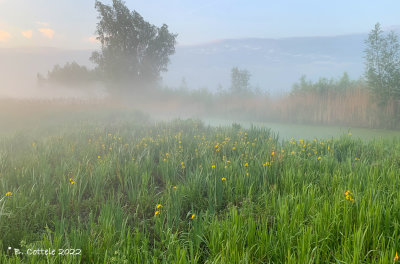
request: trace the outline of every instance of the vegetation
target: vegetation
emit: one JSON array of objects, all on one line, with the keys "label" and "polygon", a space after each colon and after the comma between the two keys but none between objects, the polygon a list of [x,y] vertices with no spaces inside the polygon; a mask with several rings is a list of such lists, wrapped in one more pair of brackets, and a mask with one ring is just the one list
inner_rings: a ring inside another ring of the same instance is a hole
[{"label": "vegetation", "polygon": [[[371,92],[373,98],[378,104],[380,117],[385,125],[393,128],[398,126],[400,119],[400,46],[397,35],[393,32],[391,32],[385,35],[381,28],[378,22],[370,33],[366,42],[367,46],[365,52],[366,56],[365,69],[365,74],[368,86]],[[387,111],[388,107],[391,111]]]},{"label": "vegetation", "polygon": [[101,51],[93,52],[91,59],[96,65],[103,77],[114,84],[124,82],[130,90],[143,88],[142,86],[146,84],[153,83],[158,80],[162,71],[166,71],[169,60],[169,56],[175,52],[176,39],[177,35],[171,34],[165,24],[159,28],[145,21],[141,15],[135,11],[131,12],[121,0],[113,0],[112,6],[106,5],[97,0],[95,6],[99,14],[99,21],[97,24],[97,38],[101,44]]},{"label": "vegetation", "polygon": [[231,93],[233,94],[242,95],[249,92],[250,88],[250,84],[249,81],[251,76],[249,72],[250,71],[244,70],[246,69],[241,70],[236,67],[233,67],[231,71]]},{"label": "vegetation", "polygon": [[[400,165],[400,140],[363,142],[352,138],[350,133],[340,138],[322,141],[295,139],[281,142],[270,130],[254,127],[245,130],[239,126],[212,128],[191,120],[152,124],[138,115],[136,119],[127,113],[122,117],[115,119],[116,114],[108,111],[108,115],[115,114],[110,120],[105,113],[97,112],[96,118],[73,120],[50,128],[41,126],[30,133],[18,133],[1,137],[0,217],[0,263],[240,263],[326,263],[335,262],[358,263],[392,263],[399,246],[400,197],[398,192]],[[81,254],[73,256],[16,256],[12,253],[17,250],[40,249],[81,249]]]},{"label": "vegetation", "polygon": [[97,73],[93,70],[88,69],[86,66],[82,66],[75,62],[69,63],[68,61],[62,68],[59,64],[55,65],[51,71],[49,71],[46,78],[38,74],[38,80],[41,82],[47,82],[65,85],[82,85],[89,84],[99,79]]},{"label": "vegetation", "polygon": [[315,83],[309,80],[307,80],[305,75],[301,76],[298,83],[295,83],[292,88],[291,94],[297,94],[303,93],[314,92],[320,94],[335,94],[344,93],[351,90],[354,90],[360,87],[365,87],[365,86],[362,80],[350,80],[349,76],[345,71],[340,79],[335,79],[333,78],[329,79],[325,78],[321,78]]},{"label": "vegetation", "polygon": [[391,100],[400,100],[400,45],[397,37],[393,31],[385,35],[378,22],[370,33],[366,42],[367,47],[365,51],[366,57],[365,67],[366,65],[365,74],[368,85],[380,105],[386,105]]},{"label": "vegetation", "polygon": [[125,97],[133,92],[143,92],[147,89],[154,88],[160,77],[160,73],[167,70],[167,66],[169,62],[169,56],[175,52],[176,36],[178,35],[170,33],[166,24],[157,27],[144,20],[142,16],[136,11],[131,12],[122,0],[113,0],[111,7],[96,0],[95,7],[99,14],[96,33],[97,37],[101,44],[101,50],[93,52],[90,59],[97,67],[93,70],[88,70],[85,66],[81,66],[74,62],[68,63],[62,68],[58,65],[54,66],[53,70],[49,71],[47,79],[38,73],[38,79],[41,83],[47,81],[59,83],[67,85],[73,85],[96,81],[105,82],[111,95]]}]

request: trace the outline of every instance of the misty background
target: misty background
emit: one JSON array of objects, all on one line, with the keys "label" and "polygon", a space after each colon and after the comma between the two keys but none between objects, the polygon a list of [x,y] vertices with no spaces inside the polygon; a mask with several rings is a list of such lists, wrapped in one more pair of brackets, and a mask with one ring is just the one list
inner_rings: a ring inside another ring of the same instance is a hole
[{"label": "misty background", "polygon": [[[274,95],[282,95],[282,93],[289,92],[293,85],[304,74],[310,79],[315,81],[321,77],[338,78],[346,71],[352,79],[357,79],[363,74],[364,68],[363,52],[365,48],[364,41],[369,33],[338,36],[324,37],[302,37],[275,39],[249,38],[220,40],[204,44],[194,45],[177,45],[175,54],[171,56],[171,61],[167,72],[162,74],[162,85],[176,88],[181,85],[183,77],[190,89],[206,88],[215,92],[220,84],[226,90],[230,85],[230,71],[232,67],[239,66],[248,70],[251,74],[251,84]],[[78,96],[83,95],[84,91],[72,91],[68,89],[63,89],[61,94],[57,91],[42,90],[35,85],[38,73],[46,74],[56,64],[63,65],[68,62],[75,61],[79,64],[94,68],[93,64],[89,60],[90,55],[93,50],[79,50],[43,47],[32,47],[30,48],[0,48],[0,77],[3,81],[2,95],[22,97],[59,96]]]}]

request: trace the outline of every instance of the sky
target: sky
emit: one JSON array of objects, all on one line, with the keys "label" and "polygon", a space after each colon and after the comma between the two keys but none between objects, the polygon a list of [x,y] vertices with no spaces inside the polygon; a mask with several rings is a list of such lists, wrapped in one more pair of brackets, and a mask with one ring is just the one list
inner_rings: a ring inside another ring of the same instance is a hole
[{"label": "sky", "polygon": [[[337,0],[333,1],[309,0],[298,1],[240,0],[204,0],[200,1],[184,0],[147,0],[145,1],[125,1],[130,10],[135,10],[141,14],[145,20],[157,26],[167,24],[171,32],[178,34],[178,45],[189,45],[202,44],[228,38],[279,38],[303,36],[332,36],[356,33],[365,33],[370,31],[377,22],[381,23],[383,28],[392,28],[400,25],[398,13],[400,9],[400,0],[367,1],[356,0],[352,1]],[[0,0],[0,47],[52,47],[70,49],[94,49],[100,45],[95,38],[97,15],[93,0]],[[111,0],[103,0],[102,3],[111,4]]]}]

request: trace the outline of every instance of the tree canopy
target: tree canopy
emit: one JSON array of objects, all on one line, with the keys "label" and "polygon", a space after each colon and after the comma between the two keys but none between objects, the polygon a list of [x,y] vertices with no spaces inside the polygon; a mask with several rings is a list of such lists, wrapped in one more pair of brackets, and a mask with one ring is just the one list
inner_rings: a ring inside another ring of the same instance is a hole
[{"label": "tree canopy", "polygon": [[248,92],[250,89],[250,85],[249,81],[251,76],[248,70],[242,69],[244,70],[241,70],[237,67],[233,67],[231,70],[231,92],[235,94],[240,94]]},{"label": "tree canopy", "polygon": [[97,37],[101,44],[101,50],[92,53],[91,59],[97,66],[97,70],[103,75],[105,79],[114,83],[117,82],[129,83],[129,88],[136,87],[140,84],[156,82],[160,77],[160,73],[167,70],[167,66],[169,62],[169,56],[175,52],[176,36],[178,35],[170,33],[166,24],[157,27],[144,20],[138,12],[129,10],[123,1],[119,0],[113,0],[112,5],[106,5],[96,0],[95,7],[98,12]]},{"label": "tree canopy", "polygon": [[365,50],[366,59],[365,64],[365,74],[368,86],[377,99],[380,105],[386,105],[389,100],[396,99],[400,99],[400,45],[394,32],[391,32],[385,35],[378,22],[377,23],[365,42],[367,46]]}]

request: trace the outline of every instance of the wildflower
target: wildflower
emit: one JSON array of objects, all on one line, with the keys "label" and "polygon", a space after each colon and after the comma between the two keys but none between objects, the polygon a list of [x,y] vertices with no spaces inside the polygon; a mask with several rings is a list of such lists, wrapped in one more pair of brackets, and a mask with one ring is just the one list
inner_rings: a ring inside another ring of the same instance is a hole
[{"label": "wildflower", "polygon": [[197,216],[195,214],[192,214],[190,219],[192,220]]},{"label": "wildflower", "polygon": [[283,154],[285,152],[283,148],[281,151]]},{"label": "wildflower", "polygon": [[292,150],[291,155],[294,155],[296,153],[293,151]]},{"label": "wildflower", "polygon": [[399,257],[397,251],[396,252],[394,259],[395,262],[398,261]]},{"label": "wildflower", "polygon": [[233,148],[232,146],[232,150],[236,150],[236,149],[235,145]]},{"label": "wildflower", "polygon": [[345,193],[345,196],[346,200],[351,201],[349,202],[354,202],[353,193],[351,191],[347,190]]},{"label": "wildflower", "polygon": [[169,157],[169,153],[166,153],[165,156],[168,157]]},{"label": "wildflower", "polygon": [[228,163],[231,163],[231,161],[229,160],[225,161]]},{"label": "wildflower", "polygon": [[275,154],[274,150],[271,154],[273,157]]},{"label": "wildflower", "polygon": [[355,156],[355,161],[359,161],[361,159],[356,157]]},{"label": "wildflower", "polygon": [[184,162],[181,162],[181,165],[182,169],[185,169],[185,165]]},{"label": "wildflower", "polygon": [[12,196],[12,192],[8,192],[4,195],[8,196]]},{"label": "wildflower", "polygon": [[250,173],[246,172],[246,176],[249,176],[249,174]]},{"label": "wildflower", "polygon": [[321,160],[321,157],[319,155],[317,159],[320,160]]},{"label": "wildflower", "polygon": [[162,207],[162,205],[161,204],[157,204],[156,208],[158,209]]},{"label": "wildflower", "polygon": [[211,168],[212,166],[212,169],[214,169],[216,168],[215,164],[212,164]]},{"label": "wildflower", "polygon": [[349,131],[348,136],[352,136],[352,133],[350,132]]},{"label": "wildflower", "polygon": [[173,186],[172,188],[176,190],[177,188],[177,186]]},{"label": "wildflower", "polygon": [[229,167],[226,165],[223,167],[226,169]]},{"label": "wildflower", "polygon": [[248,163],[247,162],[243,165],[246,167],[248,167]]},{"label": "wildflower", "polygon": [[96,157],[99,159],[102,157],[99,155]]},{"label": "wildflower", "polygon": [[159,210],[155,211],[154,215],[155,214],[156,215],[160,214],[160,211]]},{"label": "wildflower", "polygon": [[168,160],[165,158],[162,160],[165,162]]},{"label": "wildflower", "polygon": [[226,178],[224,177],[221,178],[222,181],[226,181]]}]

